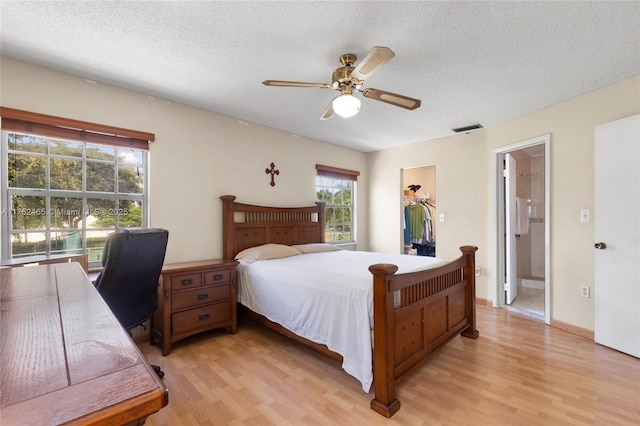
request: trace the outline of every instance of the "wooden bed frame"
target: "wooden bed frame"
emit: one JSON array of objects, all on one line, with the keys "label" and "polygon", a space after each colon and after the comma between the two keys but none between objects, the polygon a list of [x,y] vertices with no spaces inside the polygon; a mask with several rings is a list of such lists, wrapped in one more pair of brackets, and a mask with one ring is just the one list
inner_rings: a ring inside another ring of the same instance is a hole
[{"label": "wooden bed frame", "polygon": [[[371,402],[371,409],[389,418],[400,409],[400,403],[396,397],[396,381],[458,334],[474,339],[479,336],[476,326],[475,287],[475,253],[478,247],[462,246],[460,257],[440,267],[412,273],[396,274],[398,267],[391,264],[378,264],[370,266],[369,270],[373,275],[374,297],[374,333],[373,350],[374,398]],[[224,257],[230,259],[243,249],[269,243],[284,244],[288,245],[325,242],[325,210],[322,201],[311,207],[268,207],[237,203],[233,195],[220,196],[223,202],[223,237]],[[251,318],[276,331],[334,358],[343,359],[340,355],[331,351],[326,347],[298,336],[260,315],[240,306]],[[394,303],[394,294],[397,290],[401,294]]]}]

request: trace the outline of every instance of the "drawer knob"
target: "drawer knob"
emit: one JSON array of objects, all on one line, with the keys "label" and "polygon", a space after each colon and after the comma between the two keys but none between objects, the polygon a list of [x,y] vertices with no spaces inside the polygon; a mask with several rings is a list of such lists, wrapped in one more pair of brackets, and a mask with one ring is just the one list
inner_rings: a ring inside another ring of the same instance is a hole
[{"label": "drawer knob", "polygon": [[200,321],[204,321],[208,319],[210,315],[208,314],[210,313],[207,313],[199,315],[199,319]]},{"label": "drawer knob", "polygon": [[214,276],[214,280],[219,280],[223,279],[223,275],[221,274],[217,274],[215,275]]},{"label": "drawer knob", "polygon": [[198,295],[198,300],[204,300],[208,298],[208,293],[203,293]]},{"label": "drawer knob", "polygon": [[191,285],[192,283],[192,279],[185,279],[181,280],[181,285],[185,286],[187,285]]}]

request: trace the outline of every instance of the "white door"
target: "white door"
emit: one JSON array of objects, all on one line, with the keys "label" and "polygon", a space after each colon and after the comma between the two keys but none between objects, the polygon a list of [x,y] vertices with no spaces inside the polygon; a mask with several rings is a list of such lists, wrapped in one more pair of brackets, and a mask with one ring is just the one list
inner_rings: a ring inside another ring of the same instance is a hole
[{"label": "white door", "polygon": [[595,209],[594,214],[595,240],[595,341],[599,343],[640,358],[640,114],[630,117],[601,125],[595,128]]},{"label": "white door", "polygon": [[505,281],[506,303],[511,304],[517,295],[517,261],[516,236],[516,160],[509,154],[505,154],[505,229],[506,235],[505,239],[506,255],[506,274]]}]

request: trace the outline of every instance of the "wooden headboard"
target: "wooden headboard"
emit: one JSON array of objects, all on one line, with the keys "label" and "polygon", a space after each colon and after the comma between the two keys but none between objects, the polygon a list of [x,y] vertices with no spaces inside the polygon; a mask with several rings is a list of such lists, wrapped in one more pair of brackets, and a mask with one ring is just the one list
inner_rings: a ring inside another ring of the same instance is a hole
[{"label": "wooden headboard", "polygon": [[232,195],[224,195],[220,197],[223,203],[223,254],[225,259],[233,259],[237,253],[247,248],[269,243],[285,244],[287,245],[325,242],[325,203],[317,201],[315,206],[303,207],[272,207],[244,204],[235,202],[236,197]]}]

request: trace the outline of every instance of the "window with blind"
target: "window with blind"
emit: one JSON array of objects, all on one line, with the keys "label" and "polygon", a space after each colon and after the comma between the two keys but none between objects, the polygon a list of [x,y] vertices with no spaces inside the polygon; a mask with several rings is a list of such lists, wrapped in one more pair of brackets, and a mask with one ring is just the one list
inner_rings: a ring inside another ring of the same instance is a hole
[{"label": "window with blind", "polygon": [[7,259],[38,255],[69,254],[87,254],[90,266],[99,266],[106,236],[119,228],[148,227],[148,179],[148,143],[155,137],[151,134],[4,108],[0,112],[2,119],[2,195],[1,199],[2,223],[2,257]]},{"label": "window with blind", "polygon": [[332,243],[356,243],[355,228],[355,201],[357,177],[360,172],[321,165],[317,165],[316,190],[318,200],[325,202],[326,219],[325,228],[325,241]]}]

